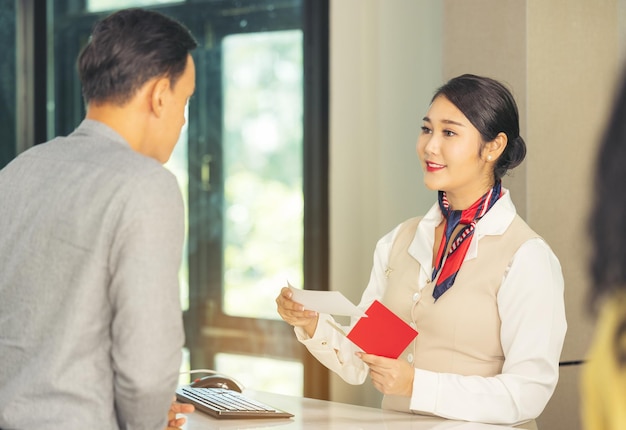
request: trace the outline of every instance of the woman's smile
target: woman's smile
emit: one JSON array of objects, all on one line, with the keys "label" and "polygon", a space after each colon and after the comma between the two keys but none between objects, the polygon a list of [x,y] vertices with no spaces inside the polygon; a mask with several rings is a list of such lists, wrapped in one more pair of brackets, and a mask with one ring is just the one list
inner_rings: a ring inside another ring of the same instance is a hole
[{"label": "woman's smile", "polygon": [[426,168],[428,172],[436,172],[444,168],[445,168],[445,166],[440,164],[435,163],[426,161]]}]

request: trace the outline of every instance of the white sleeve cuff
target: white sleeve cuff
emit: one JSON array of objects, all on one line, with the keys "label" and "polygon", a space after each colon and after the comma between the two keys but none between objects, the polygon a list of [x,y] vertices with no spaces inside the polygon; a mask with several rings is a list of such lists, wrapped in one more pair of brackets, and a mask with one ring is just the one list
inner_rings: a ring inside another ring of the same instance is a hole
[{"label": "white sleeve cuff", "polygon": [[412,395],[410,405],[410,409],[417,412],[434,414],[436,407],[436,403],[438,394],[439,378],[437,373],[416,368],[414,371],[414,378]]},{"label": "white sleeve cuff", "polygon": [[294,331],[298,339],[319,362],[337,374],[345,381],[350,384],[357,385],[362,384],[366,379],[369,369],[355,354],[356,348],[350,341],[346,339],[345,335],[341,335],[337,329],[337,325],[329,314],[320,314],[318,324],[313,337],[309,337],[307,333],[301,328],[295,327]]},{"label": "white sleeve cuff", "polygon": [[331,330],[331,326],[328,322],[335,322],[330,315],[321,313],[323,314],[319,314],[318,322],[314,333],[311,338],[306,331],[301,327],[294,327],[294,331],[298,340],[309,348],[319,349],[320,347],[324,348],[328,346],[334,334]]}]

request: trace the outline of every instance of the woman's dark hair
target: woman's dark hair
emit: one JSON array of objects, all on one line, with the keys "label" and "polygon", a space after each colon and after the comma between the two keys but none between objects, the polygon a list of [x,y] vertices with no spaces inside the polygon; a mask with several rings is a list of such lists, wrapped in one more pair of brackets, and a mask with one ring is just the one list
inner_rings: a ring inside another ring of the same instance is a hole
[{"label": "woman's dark hair", "polygon": [[505,133],[508,140],[506,148],[497,161],[494,170],[495,179],[499,180],[511,169],[517,166],[524,160],[526,153],[526,145],[520,134],[518,108],[512,95],[506,87],[494,79],[468,74],[464,74],[450,80],[436,91],[432,101],[440,96],[444,96],[462,112],[480,133],[485,143],[494,140],[499,133]]},{"label": "woman's dark hair", "polygon": [[593,207],[590,214],[589,225],[592,238],[591,271],[593,285],[592,292],[592,301],[596,302],[602,296],[614,290],[626,290],[626,193],[624,189],[626,181],[626,75],[624,75],[622,86],[615,100],[611,116],[606,126],[597,157],[595,169]]},{"label": "woman's dark hair", "polygon": [[187,28],[175,20],[155,11],[132,8],[114,13],[100,21],[94,26],[90,39],[79,55],[78,62],[78,70],[85,102],[111,102],[124,105],[149,79],[162,76],[169,77],[172,87],[186,69],[188,53],[196,47],[197,43]]}]

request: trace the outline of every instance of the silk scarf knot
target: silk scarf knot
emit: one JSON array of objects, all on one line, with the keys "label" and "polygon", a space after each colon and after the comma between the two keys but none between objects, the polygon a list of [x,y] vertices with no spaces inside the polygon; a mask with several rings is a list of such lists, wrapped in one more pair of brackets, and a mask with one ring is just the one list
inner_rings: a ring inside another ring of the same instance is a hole
[{"label": "silk scarf knot", "polygon": [[[486,214],[501,196],[501,182],[497,181],[493,188],[485,194],[468,208],[464,210],[451,210],[445,191],[439,191],[438,196],[439,205],[445,220],[444,229],[444,237],[439,246],[436,259],[437,263],[433,270],[431,281],[433,281],[441,271],[432,294],[435,301],[452,286],[463,262],[472,239],[477,222]],[[457,234],[451,243],[452,234],[459,224],[466,225]]]}]

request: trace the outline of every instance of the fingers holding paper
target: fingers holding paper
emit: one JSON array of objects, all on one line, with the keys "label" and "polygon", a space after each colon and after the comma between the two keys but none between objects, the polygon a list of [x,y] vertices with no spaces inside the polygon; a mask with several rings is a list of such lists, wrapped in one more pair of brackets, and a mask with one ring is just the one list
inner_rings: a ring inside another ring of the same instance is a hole
[{"label": "fingers holding paper", "polygon": [[276,299],[278,313],[284,321],[293,326],[304,328],[309,335],[312,336],[317,325],[318,317],[318,313],[310,310],[306,310],[303,305],[292,300],[293,292],[288,287],[284,287]]},{"label": "fingers holding paper", "polygon": [[384,394],[403,396],[411,396],[412,392],[414,375],[414,368],[407,362],[401,359],[395,359],[358,352],[356,353],[368,366],[370,370],[370,377],[375,388]]}]

